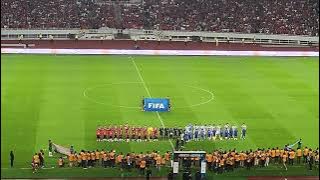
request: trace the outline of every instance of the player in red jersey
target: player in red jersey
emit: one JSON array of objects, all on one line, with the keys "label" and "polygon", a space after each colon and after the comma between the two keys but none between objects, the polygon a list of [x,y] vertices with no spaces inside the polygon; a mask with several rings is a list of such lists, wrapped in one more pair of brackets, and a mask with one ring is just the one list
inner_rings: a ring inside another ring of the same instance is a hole
[{"label": "player in red jersey", "polygon": [[139,136],[139,128],[137,126],[134,130],[136,135],[135,137],[135,141],[136,139],[138,142]]},{"label": "player in red jersey", "polygon": [[127,143],[128,142],[130,138],[129,133],[129,126],[126,124],[124,127],[125,138],[127,139]]},{"label": "player in red jersey", "polygon": [[143,140],[144,138],[144,127],[140,127],[140,140]]},{"label": "player in red jersey", "polygon": [[118,140],[122,141],[123,137],[123,128],[121,124],[118,129]]},{"label": "player in red jersey", "polygon": [[157,128],[153,128],[153,137],[154,141],[157,141],[158,139],[158,129]]},{"label": "player in red jersey", "polygon": [[97,141],[100,141],[100,127],[98,127],[96,131],[96,135]]},{"label": "player in red jersey", "polygon": [[118,128],[116,125],[114,128],[114,141],[118,141],[119,136],[118,131],[119,133]]},{"label": "player in red jersey", "polygon": [[131,130],[131,139],[134,140],[135,140],[136,136],[136,134],[135,127],[132,127]]},{"label": "player in red jersey", "polygon": [[104,126],[103,131],[102,135],[103,133],[103,140],[105,141],[107,138],[107,128],[108,127]]},{"label": "player in red jersey", "polygon": [[104,137],[108,140],[109,139],[110,129],[108,126],[105,131],[106,133],[106,137]]},{"label": "player in red jersey", "polygon": [[138,141],[141,141],[142,135],[142,128],[138,127],[140,128],[135,128],[137,129]]},{"label": "player in red jersey", "polygon": [[114,135],[114,127],[111,126],[109,132],[109,141],[113,141]]},{"label": "player in red jersey", "polygon": [[147,127],[146,126],[142,128],[142,139],[146,141],[147,139]]},{"label": "player in red jersey", "polygon": [[99,141],[103,141],[104,133],[104,127],[101,127],[99,131],[100,131],[99,140]]}]

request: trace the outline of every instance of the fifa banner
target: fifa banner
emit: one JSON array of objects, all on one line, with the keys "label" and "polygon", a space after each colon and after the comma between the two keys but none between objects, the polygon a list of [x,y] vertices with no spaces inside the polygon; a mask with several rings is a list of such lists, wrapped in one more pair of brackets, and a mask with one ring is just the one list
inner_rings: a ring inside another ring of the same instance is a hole
[{"label": "fifa banner", "polygon": [[168,98],[144,98],[144,111],[159,111],[164,112],[169,111],[169,105],[170,103]]},{"label": "fifa banner", "polygon": [[53,146],[54,151],[55,151],[62,154],[66,155],[70,155],[71,153],[69,148],[66,148],[62,146],[58,145],[54,143],[53,144],[52,142]]}]

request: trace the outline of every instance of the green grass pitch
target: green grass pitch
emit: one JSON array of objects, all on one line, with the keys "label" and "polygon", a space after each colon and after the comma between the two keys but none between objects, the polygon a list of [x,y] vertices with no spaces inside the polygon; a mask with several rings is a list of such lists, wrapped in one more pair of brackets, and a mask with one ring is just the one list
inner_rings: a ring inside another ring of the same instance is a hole
[{"label": "green grass pitch", "polygon": [[[115,149],[119,152],[136,152],[152,150],[159,150],[163,152],[171,149],[168,141],[141,143],[136,142],[124,143],[95,142],[95,130],[98,125],[119,125],[123,124],[153,126],[160,127],[162,121],[166,127],[183,126],[189,123],[198,124],[228,123],[239,125],[244,122],[248,127],[248,135],[245,141],[191,142],[185,147],[190,150],[203,150],[210,151],[216,148],[245,150],[253,148],[283,147],[284,144],[295,142],[299,138],[303,138],[303,146],[315,148],[319,146],[319,82],[319,63],[318,58],[276,57],[221,57],[217,56],[205,57],[194,56],[190,57],[182,56],[133,56],[133,60],[126,56],[82,56],[61,55],[57,56],[47,55],[1,55],[1,165],[2,177],[41,177],[88,176],[120,176],[119,171],[92,169],[92,173],[84,173],[82,169],[45,170],[34,176],[28,168],[33,154],[40,149],[47,149],[48,139],[52,139],[55,143],[66,146],[74,145],[76,150]],[[172,112],[160,113],[160,119],[154,112],[142,112],[137,108],[143,96],[148,97],[148,90],[152,97],[161,97],[170,96],[173,108]],[[258,170],[250,175],[263,175],[285,173],[296,175],[307,175],[303,168],[298,168],[283,172],[277,167],[271,167],[269,171]],[[9,150],[15,150],[15,169],[9,169]],[[244,176],[249,174],[239,170],[234,176]],[[46,158],[46,164],[56,164],[54,159]]]}]

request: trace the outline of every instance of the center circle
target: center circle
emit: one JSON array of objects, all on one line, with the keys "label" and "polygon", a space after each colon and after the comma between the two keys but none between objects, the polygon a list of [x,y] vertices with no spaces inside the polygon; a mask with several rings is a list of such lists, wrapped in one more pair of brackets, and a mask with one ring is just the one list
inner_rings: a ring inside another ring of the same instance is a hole
[{"label": "center circle", "polygon": [[[98,104],[111,106],[116,107],[137,109],[141,108],[140,105],[143,97],[148,97],[146,90],[142,82],[121,82],[117,83],[112,83],[102,84],[92,87],[86,88],[83,93],[83,96],[87,99]],[[199,106],[208,103],[214,99],[214,94],[210,91],[199,87],[188,85],[182,85],[178,86],[158,83],[151,83],[146,85],[150,92],[153,98],[163,98],[169,96],[171,103],[172,109],[184,108],[191,107]]]}]

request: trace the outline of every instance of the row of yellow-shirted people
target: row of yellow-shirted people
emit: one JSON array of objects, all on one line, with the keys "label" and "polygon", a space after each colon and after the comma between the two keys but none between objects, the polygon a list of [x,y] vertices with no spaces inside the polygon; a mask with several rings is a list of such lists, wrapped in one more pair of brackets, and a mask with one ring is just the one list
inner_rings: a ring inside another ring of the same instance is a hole
[{"label": "row of yellow-shirted people", "polygon": [[[251,150],[238,152],[236,149],[227,151],[216,150],[210,153],[207,153],[205,158],[208,170],[213,171],[217,173],[221,173],[225,171],[233,171],[234,168],[245,167],[249,169],[252,167],[267,167],[271,163],[279,164],[287,170],[287,164],[292,165],[295,163],[299,164],[302,163],[308,163],[310,170],[314,165],[319,166],[319,149],[312,150],[311,148],[305,147],[304,149],[290,150],[276,148],[268,149],[258,149],[254,151]],[[172,158],[172,154],[168,151],[162,155],[156,151],[144,153],[127,153],[129,154],[118,153],[114,150],[108,151],[101,150],[91,151],[85,151],[83,150],[79,153],[72,153],[68,156],[68,160],[66,162],[61,156],[58,160],[58,167],[64,167],[67,162],[70,167],[81,167],[85,169],[97,166],[101,166],[105,168],[110,167],[119,167],[123,169],[131,170],[133,168],[137,168],[143,173],[147,167],[156,167],[160,170],[161,166],[170,166],[170,161]],[[35,173],[38,168],[42,166],[40,161],[40,157],[37,153],[33,158],[32,165]],[[199,158],[185,158],[181,160],[183,164],[189,164],[187,162],[193,166],[198,166]]]}]

